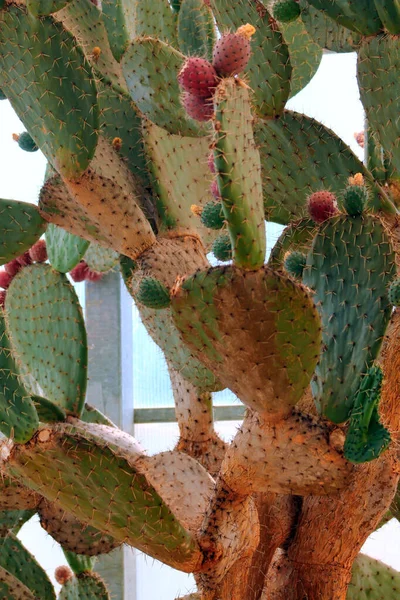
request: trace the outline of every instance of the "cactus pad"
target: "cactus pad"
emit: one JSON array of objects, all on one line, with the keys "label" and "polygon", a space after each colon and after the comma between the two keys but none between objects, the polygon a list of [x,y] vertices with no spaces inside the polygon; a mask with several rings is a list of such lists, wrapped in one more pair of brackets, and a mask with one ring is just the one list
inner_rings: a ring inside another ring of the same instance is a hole
[{"label": "cactus pad", "polygon": [[178,34],[179,48],[182,53],[187,56],[200,56],[211,60],[213,47],[216,39],[216,33],[213,15],[211,10],[204,0],[183,0],[178,15]]},{"label": "cactus pad", "polygon": [[96,243],[92,242],[89,247],[84,256],[84,259],[88,266],[91,270],[100,273],[106,273],[115,267],[119,262],[119,254],[111,249],[109,248],[105,248]]},{"label": "cactus pad", "polygon": [[383,27],[381,22],[375,5],[374,0],[341,0],[308,0],[311,5],[325,13],[340,24],[362,35],[368,36],[377,34]]},{"label": "cactus pad", "polygon": [[54,224],[50,223],[46,231],[46,242],[49,261],[54,269],[62,273],[66,273],[72,270],[80,261],[84,255],[89,245],[88,241],[65,230]]},{"label": "cactus pad", "polygon": [[160,309],[168,307],[171,303],[169,290],[159,281],[157,279],[150,277],[146,277],[141,280],[136,296],[137,301],[143,304],[149,308]]},{"label": "cactus pad", "polygon": [[87,348],[86,335],[81,308],[75,293],[65,276],[51,269],[50,265],[36,264],[24,268],[14,279],[7,293],[6,304],[6,320],[7,330],[15,356],[28,368],[43,390],[45,397],[70,414],[79,415],[83,407],[86,389]]},{"label": "cactus pad", "polygon": [[0,199],[0,265],[7,263],[12,259],[19,256],[29,249],[40,237],[46,229],[46,223],[37,210],[36,206],[23,202],[19,202],[12,200]]},{"label": "cactus pad", "polygon": [[386,288],[395,276],[394,254],[390,241],[382,223],[378,218],[368,215],[350,218],[343,215],[331,219],[321,226],[307,258],[307,264],[302,281],[315,291],[315,302],[321,317],[323,332],[323,350],[311,385],[318,411],[335,423],[346,421],[349,417],[362,376],[371,365],[379,350],[390,316],[391,308],[388,301]]},{"label": "cactus pad", "polygon": [[304,288],[294,284],[292,280],[265,267],[255,272],[244,272],[235,267],[217,267],[205,272],[200,272],[187,279],[172,297],[172,304],[174,320],[188,346],[209,369],[246,404],[257,411],[269,414],[287,414],[300,398],[309,382],[319,354],[320,336],[320,323],[311,299]]},{"label": "cactus pad", "polygon": [[352,569],[352,578],[348,588],[346,600],[396,600],[400,594],[400,573],[389,566],[375,559],[365,555],[359,554],[354,561]]},{"label": "cactus pad", "polygon": [[332,19],[324,12],[318,10],[309,4],[308,0],[300,0],[301,14],[301,18],[307,30],[314,41],[322,48],[335,52],[353,52],[361,41],[361,35],[341,25]]},{"label": "cactus pad", "polygon": [[108,592],[105,584],[101,578],[97,574],[86,572],[68,580],[63,586],[59,595],[59,600],[110,600],[110,596]]}]

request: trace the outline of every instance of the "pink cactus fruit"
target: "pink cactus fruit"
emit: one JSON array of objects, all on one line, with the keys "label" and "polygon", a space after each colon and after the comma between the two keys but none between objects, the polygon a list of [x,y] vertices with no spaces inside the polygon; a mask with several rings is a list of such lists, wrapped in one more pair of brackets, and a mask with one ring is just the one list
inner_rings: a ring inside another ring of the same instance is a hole
[{"label": "pink cactus fruit", "polygon": [[192,94],[185,92],[182,97],[182,104],[186,111],[189,117],[193,119],[198,121],[203,122],[210,120],[213,116],[214,112],[213,103],[208,99],[198,97]]},{"label": "pink cactus fruit", "polygon": [[103,276],[103,274],[99,272],[94,271],[89,268],[87,270],[86,278],[88,281],[95,282],[101,280]]},{"label": "pink cactus fruit", "polygon": [[30,265],[32,262],[32,260],[30,256],[29,251],[27,251],[15,259],[22,267]]},{"label": "pink cactus fruit", "polygon": [[2,290],[0,290],[0,307],[3,308],[5,307],[6,291]]},{"label": "pink cactus fruit", "polygon": [[235,33],[224,33],[221,37],[215,44],[213,54],[213,65],[219,76],[230,76],[235,75],[244,70],[247,65],[250,58],[251,50],[250,39],[256,29],[250,24],[246,24],[238,29]]},{"label": "pink cactus fruit", "polygon": [[220,199],[221,197],[218,185],[217,180],[215,180],[211,183],[210,190],[215,199]]},{"label": "pink cactus fruit", "polygon": [[70,275],[74,282],[82,282],[86,279],[89,269],[87,263],[84,261],[82,261],[77,265],[70,271]]},{"label": "pink cactus fruit", "polygon": [[317,223],[321,223],[335,215],[338,211],[337,201],[335,195],[331,192],[324,190],[315,192],[308,197],[308,211],[311,218]]},{"label": "pink cactus fruit", "polygon": [[38,263],[43,263],[47,260],[47,256],[46,243],[44,239],[40,239],[30,248],[29,253],[31,260]]},{"label": "pink cactus fruit", "polygon": [[214,174],[216,172],[214,159],[214,155],[213,151],[211,151],[208,157],[208,167],[211,172],[212,173]]},{"label": "pink cactus fruit", "polygon": [[185,91],[199,98],[210,98],[213,94],[218,82],[217,74],[213,66],[205,59],[198,57],[187,58],[178,75],[178,82]]},{"label": "pink cactus fruit", "polygon": [[17,259],[14,259],[8,263],[7,262],[4,266],[5,271],[12,277],[13,277],[21,270],[22,266],[18,261]]},{"label": "pink cactus fruit", "polygon": [[7,271],[3,270],[1,270],[0,273],[0,288],[2,288],[5,290],[8,288],[13,278]]}]

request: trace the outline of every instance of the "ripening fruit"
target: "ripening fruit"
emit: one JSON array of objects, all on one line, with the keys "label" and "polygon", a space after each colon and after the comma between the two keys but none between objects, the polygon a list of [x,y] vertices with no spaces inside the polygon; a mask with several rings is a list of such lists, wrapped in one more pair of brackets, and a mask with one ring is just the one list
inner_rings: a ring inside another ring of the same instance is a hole
[{"label": "ripening fruit", "polygon": [[13,277],[21,270],[22,266],[18,261],[17,259],[14,259],[4,265],[4,267],[5,271],[12,277]]},{"label": "ripening fruit", "polygon": [[178,82],[185,91],[199,98],[210,98],[213,94],[218,83],[218,79],[217,74],[213,66],[205,59],[198,57],[192,57],[187,59],[178,74]]},{"label": "ripening fruit", "polygon": [[74,282],[81,282],[85,280],[89,269],[87,263],[84,261],[82,261],[77,265],[70,271],[70,275]]},{"label": "ripening fruit", "polygon": [[47,256],[46,243],[44,239],[40,239],[31,247],[29,251],[29,255],[32,261],[39,263],[43,263],[47,260]]},{"label": "ripening fruit", "polygon": [[213,180],[210,186],[210,190],[215,199],[219,200],[221,197],[217,180]]},{"label": "ripening fruit", "polygon": [[138,302],[139,302],[150,308],[157,309],[167,308],[171,303],[169,290],[158,280],[151,277],[144,277],[140,283],[136,298]]},{"label": "ripening fruit", "polygon": [[349,216],[356,216],[361,215],[367,203],[368,199],[368,194],[367,190],[364,186],[354,185],[350,185],[344,190],[343,195],[343,207]]},{"label": "ripening fruit", "polygon": [[189,117],[198,121],[203,122],[210,120],[214,114],[214,109],[212,101],[209,99],[198,97],[187,92],[182,95],[182,104],[186,111]]},{"label": "ripening fruit", "polygon": [[230,76],[235,75],[244,70],[248,63],[251,52],[250,39],[256,29],[252,26],[248,24],[241,27],[234,33],[224,33],[221,37],[215,44],[213,54],[213,65],[219,76]]},{"label": "ripening fruit", "polygon": [[311,218],[317,223],[321,223],[335,215],[338,211],[337,201],[335,195],[331,192],[324,190],[315,192],[308,197],[308,211]]},{"label": "ripening fruit", "polygon": [[22,267],[32,264],[32,260],[30,256],[29,251],[27,251],[15,259]]},{"label": "ripening fruit", "polygon": [[0,273],[0,288],[2,288],[5,290],[8,288],[13,278],[11,275],[4,270],[1,270]]},{"label": "ripening fruit", "polygon": [[400,278],[396,278],[391,284],[388,290],[388,294],[389,302],[395,306],[400,306]]},{"label": "ripening fruit", "polygon": [[299,3],[294,0],[278,0],[273,7],[273,15],[276,20],[285,23],[291,22],[295,20],[300,16],[301,12],[300,8]]},{"label": "ripening fruit", "polygon": [[39,149],[37,145],[33,139],[28,132],[24,132],[20,134],[13,134],[13,138],[18,144],[21,149],[26,151],[29,152],[34,152],[38,150]]},{"label": "ripening fruit", "polygon": [[225,220],[224,214],[222,208],[222,203],[218,202],[211,201],[206,204],[203,209],[201,215],[201,222],[207,227],[211,229],[218,230],[224,226]]},{"label": "ripening fruit", "polygon": [[224,262],[232,260],[232,249],[230,237],[228,234],[222,234],[216,238],[212,246],[212,251],[215,257],[219,260]]},{"label": "ripening fruit", "polygon": [[103,275],[103,273],[98,272],[91,270],[88,266],[85,279],[92,282],[96,282],[102,279]]},{"label": "ripening fruit", "polygon": [[208,157],[208,167],[210,171],[210,172],[214,174],[216,172],[214,159],[214,155],[213,151],[211,151]]},{"label": "ripening fruit", "polygon": [[301,278],[303,274],[303,271],[306,265],[306,255],[301,252],[297,251],[292,251],[294,252],[288,253],[285,257],[284,262],[284,266],[287,272],[291,275],[296,278]]}]

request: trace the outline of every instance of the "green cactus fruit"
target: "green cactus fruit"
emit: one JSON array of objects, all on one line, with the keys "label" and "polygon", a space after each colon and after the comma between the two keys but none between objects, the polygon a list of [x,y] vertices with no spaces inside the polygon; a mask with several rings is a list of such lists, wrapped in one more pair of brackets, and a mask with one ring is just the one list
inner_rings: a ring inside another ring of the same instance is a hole
[{"label": "green cactus fruit", "polygon": [[388,290],[388,294],[389,302],[395,306],[399,306],[400,304],[400,278],[396,278],[390,285]]},{"label": "green cactus fruit", "polygon": [[351,414],[349,427],[346,436],[344,447],[344,456],[351,462],[357,464],[371,461],[379,457],[388,447],[391,441],[391,437],[389,431],[380,423],[378,409],[381,393],[383,374],[379,366],[373,365],[368,371],[362,380],[360,387],[357,393],[353,408]]},{"label": "green cactus fruit", "polygon": [[284,266],[287,272],[291,275],[296,278],[301,278],[303,274],[303,271],[306,265],[307,258],[305,254],[301,252],[297,251],[293,251],[285,257],[284,262]]},{"label": "green cactus fruit", "polygon": [[232,250],[232,245],[231,240],[229,234],[225,233],[217,237],[212,246],[212,251],[217,260],[225,262],[232,260],[233,253]]},{"label": "green cactus fruit", "polygon": [[211,201],[206,204],[203,209],[201,213],[201,221],[206,227],[217,230],[221,229],[224,226],[225,220],[224,214],[222,209],[222,205],[219,201],[219,203]]},{"label": "green cactus fruit", "polygon": [[151,277],[146,277],[141,280],[136,298],[139,302],[150,308],[157,309],[162,309],[168,307],[171,303],[169,290],[158,280]]},{"label": "green cactus fruit", "polygon": [[273,15],[275,19],[283,23],[287,23],[295,20],[299,17],[301,13],[299,3],[294,0],[278,0],[273,7]]},{"label": "green cactus fruit", "polygon": [[358,185],[349,185],[344,191],[342,197],[342,204],[344,209],[348,215],[354,217],[358,216],[362,214],[365,208],[368,201],[368,192],[366,187]]},{"label": "green cactus fruit", "polygon": [[307,201],[307,206],[310,217],[314,220],[314,222],[319,224],[334,216],[338,210],[336,197],[333,193],[326,190],[321,190],[310,195]]},{"label": "green cactus fruit", "polygon": [[13,137],[15,141],[17,141],[19,147],[23,150],[29,152],[35,152],[39,149],[36,143],[28,132],[27,133],[26,131],[22,133],[18,135],[19,134],[13,134]]}]

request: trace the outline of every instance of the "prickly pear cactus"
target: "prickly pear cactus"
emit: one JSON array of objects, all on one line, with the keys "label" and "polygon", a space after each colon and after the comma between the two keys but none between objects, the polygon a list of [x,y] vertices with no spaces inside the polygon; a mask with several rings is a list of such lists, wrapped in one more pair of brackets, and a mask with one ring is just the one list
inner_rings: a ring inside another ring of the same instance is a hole
[{"label": "prickly pear cactus", "polygon": [[[95,570],[96,558],[126,543],[185,573],[194,573],[198,590],[184,598],[200,600],[395,600],[399,596],[400,574],[358,552],[368,535],[391,516],[399,517],[397,439],[400,427],[400,299],[398,274],[400,183],[400,6],[398,0],[264,0],[131,0],[0,0],[0,99],[8,99],[27,131],[13,137],[28,153],[40,149],[49,163],[37,205],[0,198],[0,596],[11,600],[56,598],[45,572],[16,538],[19,528],[35,513],[46,531],[62,545],[67,563],[56,570],[61,600],[108,600],[112,594]],[[98,286],[119,271],[148,331],[167,359],[180,435],[175,449],[149,457],[135,439],[86,402],[88,351],[84,312],[72,285],[81,281]],[[323,52],[357,52],[357,79],[367,118],[364,163],[329,129],[308,116],[286,109],[287,100],[307,85],[318,68]],[[213,393],[227,387],[248,408],[241,426],[229,445],[221,440],[213,426]],[[266,220],[286,227],[267,260]],[[208,252],[225,265],[210,266]]]}]

